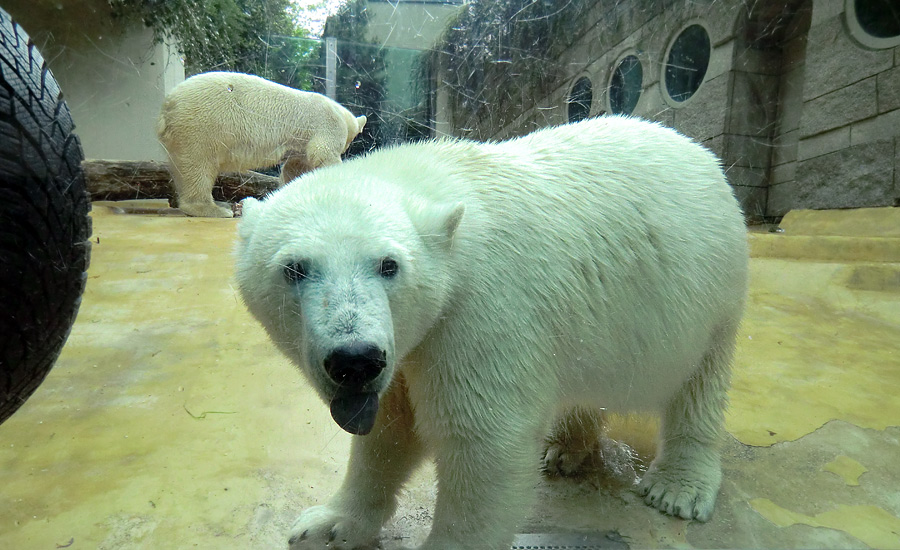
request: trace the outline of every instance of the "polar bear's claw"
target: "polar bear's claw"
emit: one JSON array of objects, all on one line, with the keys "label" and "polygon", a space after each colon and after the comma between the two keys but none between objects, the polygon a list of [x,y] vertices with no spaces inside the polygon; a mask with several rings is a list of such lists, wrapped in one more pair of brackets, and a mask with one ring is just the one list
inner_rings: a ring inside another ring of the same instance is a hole
[{"label": "polar bear's claw", "polygon": [[326,547],[331,549],[346,550],[373,548],[377,545],[377,535],[379,531],[379,527],[372,528],[367,526],[365,521],[359,520],[326,506],[317,506],[306,510],[297,518],[291,530],[291,534],[288,541],[290,550],[320,549]]},{"label": "polar bear's claw", "polygon": [[638,494],[644,498],[645,503],[667,514],[685,519],[694,519],[705,522],[710,519],[715,502],[716,492],[709,484],[699,480],[692,481],[672,479],[660,472],[650,472],[643,479],[637,489]]},{"label": "polar bear's claw", "polygon": [[575,408],[566,412],[556,423],[550,435],[545,441],[546,445],[542,465],[543,472],[549,476],[573,477],[585,473],[597,465],[599,457],[600,441],[603,436],[602,415],[593,409]]},{"label": "polar bear's claw", "polygon": [[551,443],[547,447],[542,463],[542,470],[547,476],[554,477],[558,476],[567,477],[577,476],[583,472],[585,464],[591,456],[592,450],[575,450],[568,448],[562,443]]}]

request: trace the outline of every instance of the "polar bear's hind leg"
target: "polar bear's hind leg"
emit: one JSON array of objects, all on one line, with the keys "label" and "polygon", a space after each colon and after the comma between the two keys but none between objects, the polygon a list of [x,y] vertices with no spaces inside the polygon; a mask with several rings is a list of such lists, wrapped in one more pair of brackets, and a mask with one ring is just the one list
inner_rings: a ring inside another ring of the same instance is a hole
[{"label": "polar bear's hind leg", "polygon": [[178,208],[187,215],[198,217],[209,217],[230,218],[234,215],[230,209],[216,205],[212,196],[212,189],[218,172],[215,166],[209,166],[182,162],[177,164],[173,163],[172,176],[178,199]]},{"label": "polar bear's hind leg", "polygon": [[556,423],[546,441],[546,447],[542,465],[543,472],[549,476],[575,476],[583,472],[583,468],[597,453],[603,429],[603,419],[601,411],[577,407],[566,412]]},{"label": "polar bear's hind leg", "polygon": [[734,350],[736,326],[720,332],[712,347],[704,357],[698,369],[684,384],[668,404],[663,414],[658,453],[637,489],[646,503],[670,515],[703,521],[710,519],[721,482],[720,440],[723,429],[731,362]]}]

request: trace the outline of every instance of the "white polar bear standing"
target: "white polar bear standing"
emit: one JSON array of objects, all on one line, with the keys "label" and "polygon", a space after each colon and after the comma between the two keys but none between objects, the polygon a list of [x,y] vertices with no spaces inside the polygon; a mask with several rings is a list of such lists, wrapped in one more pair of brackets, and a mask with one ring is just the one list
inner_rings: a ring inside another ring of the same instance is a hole
[{"label": "white polar bear standing", "polygon": [[[715,156],[671,129],[632,118],[603,117],[535,132],[500,144],[446,141],[404,145],[310,173],[261,201],[246,199],[236,250],[237,278],[245,302],[283,352],[294,361],[330,407],[335,421],[355,436],[344,484],[327,504],[305,510],[292,528],[291,548],[353,548],[373,542],[395,509],[398,490],[424,456],[435,455],[438,493],[432,529],[422,549],[508,548],[539,471],[542,441],[555,416],[564,427],[578,408],[660,412],[662,419],[659,452],[638,488],[647,503],[671,515],[702,520],[710,518],[721,479],[719,443],[734,345],[746,293],[748,252],[742,214]],[[546,460],[558,458],[566,449],[550,448]]]},{"label": "white polar bear standing", "polygon": [[228,72],[209,72],[193,76],[176,86],[165,98],[158,121],[157,136],[167,152],[179,207],[187,215],[209,217],[232,217],[232,210],[215,205],[211,192],[218,173],[266,167],[282,162],[282,182],[286,183],[312,169],[340,162],[342,154],[366,124],[366,116],[355,117],[347,109],[324,95],[293,89],[253,75]]}]

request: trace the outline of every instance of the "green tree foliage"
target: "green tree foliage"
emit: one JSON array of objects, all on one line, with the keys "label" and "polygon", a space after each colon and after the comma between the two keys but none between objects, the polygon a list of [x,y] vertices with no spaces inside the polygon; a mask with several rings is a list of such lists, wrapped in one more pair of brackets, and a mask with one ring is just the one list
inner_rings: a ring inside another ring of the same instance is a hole
[{"label": "green tree foliage", "polygon": [[298,88],[309,89],[312,84],[308,63],[319,57],[319,42],[308,38],[306,31],[294,24],[297,7],[288,0],[108,0],[115,15],[124,19],[138,18],[154,31],[157,40],[174,39],[184,57],[186,72],[190,74],[213,70],[224,70],[250,73]]}]

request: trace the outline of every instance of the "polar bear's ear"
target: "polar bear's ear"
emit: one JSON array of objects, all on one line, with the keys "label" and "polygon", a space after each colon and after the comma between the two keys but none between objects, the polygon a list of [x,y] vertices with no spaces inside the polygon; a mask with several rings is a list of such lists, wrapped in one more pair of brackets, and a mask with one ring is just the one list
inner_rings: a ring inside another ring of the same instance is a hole
[{"label": "polar bear's ear", "polygon": [[364,127],[367,122],[367,118],[364,114],[360,116],[356,117],[357,129],[356,135],[357,133],[357,135],[362,131]]},{"label": "polar bear's ear", "polygon": [[422,212],[423,222],[420,226],[423,237],[436,241],[450,247],[452,244],[453,238],[457,230],[465,212],[465,204],[461,202],[457,203],[447,203],[432,205],[427,208]]},{"label": "polar bear's ear", "polygon": [[260,201],[251,197],[247,197],[241,201],[241,220],[238,227],[238,231],[239,237],[245,240],[249,238],[253,231],[262,206]]},{"label": "polar bear's ear", "polygon": [[465,204],[461,202],[452,205],[444,220],[443,228],[448,238],[452,239],[456,232],[465,212]]}]

